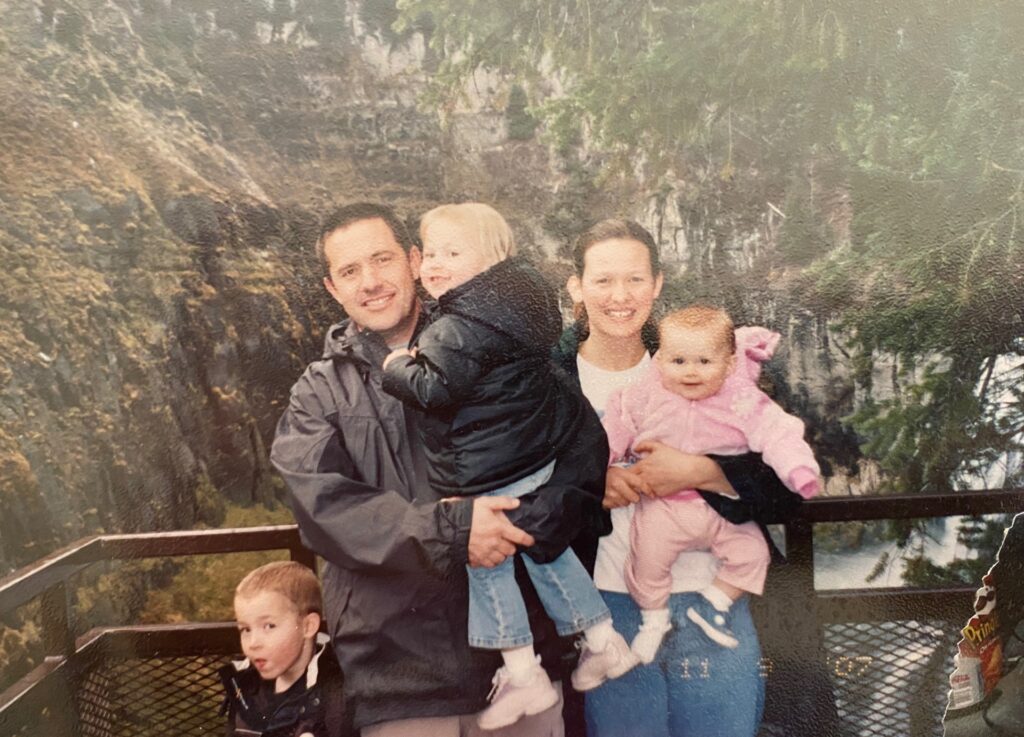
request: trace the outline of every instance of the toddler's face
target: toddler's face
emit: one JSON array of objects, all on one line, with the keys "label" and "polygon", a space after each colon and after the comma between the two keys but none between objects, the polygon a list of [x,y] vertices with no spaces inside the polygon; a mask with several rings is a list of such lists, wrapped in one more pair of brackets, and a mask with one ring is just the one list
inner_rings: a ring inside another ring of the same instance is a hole
[{"label": "toddler's face", "polygon": [[473,234],[460,225],[439,219],[431,224],[423,233],[423,261],[420,274],[423,285],[429,294],[436,299],[448,291],[463,284],[484,271],[491,265],[480,251],[473,246]]},{"label": "toddler's face", "polygon": [[688,328],[674,327],[662,331],[661,342],[656,358],[662,377],[663,387],[689,400],[701,400],[715,395],[722,387],[733,366],[734,358],[721,331],[705,328]]},{"label": "toddler's face", "polygon": [[317,614],[301,615],[294,603],[280,593],[273,591],[264,591],[251,596],[238,596],[233,603],[243,652],[264,680],[290,679],[289,685],[304,671],[308,663],[303,646],[307,640],[315,636],[319,621]]}]

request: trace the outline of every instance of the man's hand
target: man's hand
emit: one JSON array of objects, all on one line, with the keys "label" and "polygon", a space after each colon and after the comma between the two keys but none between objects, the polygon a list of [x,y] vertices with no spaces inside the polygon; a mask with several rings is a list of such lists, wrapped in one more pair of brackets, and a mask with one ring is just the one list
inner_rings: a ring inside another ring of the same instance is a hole
[{"label": "man's hand", "polygon": [[735,498],[736,494],[722,472],[718,464],[706,456],[681,452],[659,441],[642,441],[633,449],[636,453],[645,456],[631,468],[646,484],[656,497],[670,495],[684,489],[700,489]]},{"label": "man's hand", "polygon": [[652,496],[653,494],[649,486],[640,476],[629,469],[618,466],[612,466],[607,469],[605,492],[602,505],[606,509],[613,509],[630,505],[639,501],[641,495]]},{"label": "man's hand", "polygon": [[468,561],[470,566],[492,568],[502,563],[508,557],[516,553],[516,546],[528,547],[534,544],[534,537],[516,527],[508,520],[504,512],[518,507],[520,503],[517,498],[482,496],[474,499],[468,547]]}]

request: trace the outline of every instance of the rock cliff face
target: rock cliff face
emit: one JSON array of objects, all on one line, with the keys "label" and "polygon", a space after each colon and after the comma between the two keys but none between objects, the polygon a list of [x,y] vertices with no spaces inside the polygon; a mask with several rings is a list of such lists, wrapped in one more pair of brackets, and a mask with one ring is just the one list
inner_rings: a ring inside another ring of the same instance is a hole
[{"label": "rock cliff face", "polygon": [[648,195],[635,183],[598,188],[578,175],[587,158],[564,159],[537,140],[508,140],[504,111],[510,88],[505,80],[480,76],[458,109],[432,110],[419,102],[434,61],[418,32],[397,39],[371,11],[388,4],[293,2],[291,15],[282,19],[258,2],[207,3],[202,0],[45,0],[34,3],[0,1],[0,276],[0,573],[26,563],[72,539],[103,531],[183,528],[221,520],[223,500],[266,502],[281,491],[267,463],[267,449],[291,382],[319,350],[323,327],[341,315],[322,291],[310,254],[318,213],[331,204],[363,198],[388,201],[409,214],[442,201],[470,197],[490,202],[506,214],[527,250],[555,256],[566,222],[627,211],[659,232],[685,276],[727,262],[739,285],[760,284],[761,290],[738,305],[743,316],[787,330],[790,348],[779,367],[793,408],[806,414],[830,457],[852,468],[851,443],[835,421],[854,401],[848,376],[829,327],[781,292],[763,291],[770,278],[755,267],[772,240],[770,220],[734,223],[724,237],[720,214],[698,215],[678,197]]}]

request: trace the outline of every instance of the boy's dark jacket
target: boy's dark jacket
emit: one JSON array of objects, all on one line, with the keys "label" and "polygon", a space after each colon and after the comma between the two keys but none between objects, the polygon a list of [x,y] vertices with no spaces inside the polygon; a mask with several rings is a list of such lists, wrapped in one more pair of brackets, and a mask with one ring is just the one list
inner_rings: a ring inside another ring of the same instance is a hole
[{"label": "boy's dark jacket", "polygon": [[219,671],[225,690],[224,710],[227,714],[226,737],[239,737],[250,734],[258,734],[264,737],[298,737],[307,733],[317,737],[355,737],[356,733],[346,712],[342,688],[342,676],[326,635],[318,637],[317,648],[305,673],[282,697],[275,705],[271,701],[273,683],[264,681],[247,660],[223,666]]},{"label": "boy's dark jacket", "polygon": [[603,491],[606,438],[583,418],[594,411],[574,383],[551,365],[550,350],[563,330],[557,295],[541,274],[521,258],[508,258],[441,296],[431,322],[415,339],[417,356],[394,359],[384,372],[383,390],[427,414],[420,428],[429,463],[428,474],[432,487],[447,495],[471,495],[493,490],[519,480],[554,460],[567,442],[583,429],[595,429],[590,438],[588,459],[593,468],[580,471]]}]

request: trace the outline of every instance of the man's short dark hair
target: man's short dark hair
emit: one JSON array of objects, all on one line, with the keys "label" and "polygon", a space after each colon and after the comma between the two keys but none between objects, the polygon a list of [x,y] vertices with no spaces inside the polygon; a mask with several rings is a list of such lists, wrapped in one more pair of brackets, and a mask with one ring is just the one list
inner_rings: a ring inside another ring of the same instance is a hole
[{"label": "man's short dark hair", "polygon": [[384,221],[403,250],[408,253],[414,242],[407,227],[392,208],[382,204],[367,202],[360,202],[343,206],[333,211],[322,220],[315,246],[316,254],[325,275],[330,279],[330,269],[325,253],[324,246],[326,238],[337,230],[363,220],[380,219]]}]

